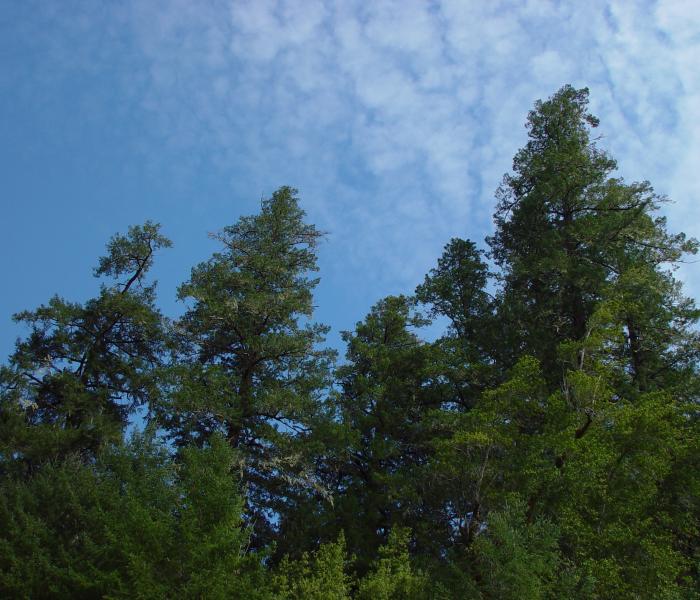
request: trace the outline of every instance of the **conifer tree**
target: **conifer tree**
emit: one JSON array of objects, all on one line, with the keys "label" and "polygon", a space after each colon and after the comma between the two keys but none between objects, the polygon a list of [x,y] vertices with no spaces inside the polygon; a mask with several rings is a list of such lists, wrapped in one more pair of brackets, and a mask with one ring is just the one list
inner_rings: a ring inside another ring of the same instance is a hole
[{"label": "conifer tree", "polygon": [[47,305],[15,315],[15,320],[29,325],[29,337],[19,341],[8,365],[0,371],[0,418],[2,459],[29,467],[46,460],[77,452],[89,459],[105,444],[120,441],[129,417],[136,408],[152,402],[158,393],[156,369],[160,364],[166,340],[162,317],[155,305],[155,284],[147,285],[147,276],[157,250],[171,245],[159,232],[159,225],[148,222],[141,226],[131,227],[127,235],[115,235],[107,246],[108,254],[100,260],[94,276],[109,276],[113,281],[102,286],[98,296],[84,303],[70,302],[56,296]]},{"label": "conifer tree", "polygon": [[448,318],[448,332],[435,343],[436,355],[441,363],[441,375],[449,382],[444,391],[443,404],[452,403],[461,410],[466,410],[473,406],[481,393],[494,382],[498,369],[496,362],[499,352],[498,328],[493,313],[493,303],[486,289],[489,277],[488,268],[483,259],[483,254],[472,241],[453,238],[445,247],[436,267],[429,272],[423,283],[416,288],[416,299],[421,303],[430,307],[430,316]]},{"label": "conifer tree", "polygon": [[[697,522],[697,508],[678,500],[686,495],[676,487],[692,446],[698,387],[697,361],[700,344],[692,326],[700,316],[692,301],[684,297],[668,266],[697,251],[697,242],[666,232],[665,219],[653,216],[663,199],[654,193],[648,182],[627,184],[612,175],[616,163],[591,140],[591,129],[599,123],[588,111],[588,91],[566,86],[545,102],[538,102],[528,118],[529,143],[514,158],[514,174],[506,176],[499,193],[495,235],[489,240],[493,257],[503,270],[499,312],[511,353],[510,363],[529,353],[541,363],[526,380],[517,375],[524,359],[516,363],[516,376],[485,398],[493,402],[479,407],[494,425],[492,439],[499,439],[503,492],[515,493],[527,501],[529,519],[541,516],[557,520],[565,559],[575,566],[577,582],[593,581],[592,593],[598,597],[623,598],[638,596],[677,597],[683,579],[694,559],[687,543],[689,529],[678,522]],[[546,384],[533,391],[527,389],[538,373]]]},{"label": "conifer tree", "polygon": [[[339,424],[335,440],[328,440],[327,468],[336,490],[333,507],[327,509],[326,519],[344,530],[349,550],[358,556],[357,569],[362,572],[394,528],[417,523],[420,514],[426,515],[433,509],[430,495],[421,496],[419,491],[430,432],[424,419],[440,402],[429,382],[434,378],[432,348],[420,340],[414,330],[427,322],[414,311],[412,300],[404,296],[384,298],[374,306],[363,322],[358,323],[354,332],[344,332],[343,338],[347,344],[347,363],[337,369],[336,375],[340,388],[335,396]],[[438,533],[423,529],[422,543],[431,547]]]},{"label": "conifer tree", "polygon": [[[658,308],[665,306],[667,339],[672,337],[668,326],[687,325],[696,315],[686,301],[673,297],[675,286],[660,269],[663,264],[677,262],[685,253],[697,251],[696,241],[665,233],[665,220],[651,215],[665,199],[655,194],[648,182],[627,184],[612,175],[617,165],[592,139],[591,130],[600,123],[588,110],[588,90],[565,86],[548,100],[538,101],[528,117],[528,142],[514,157],[512,175],[506,175],[497,193],[498,203],[495,215],[496,231],[488,240],[493,258],[503,271],[501,318],[509,324],[506,341],[514,358],[519,353],[528,353],[541,359],[547,376],[555,386],[561,371],[557,359],[558,345],[565,340],[581,340],[587,335],[589,319],[612,285],[625,286],[645,287],[642,297],[653,297]],[[649,305],[646,309],[628,302],[621,317],[627,330],[625,352],[635,371],[636,382],[645,386],[645,367],[640,366],[648,346],[649,354],[666,352],[654,343]],[[698,356],[686,348],[682,360]]]},{"label": "conifer tree", "polygon": [[260,214],[244,217],[214,237],[224,248],[192,270],[190,280],[181,286],[178,297],[189,302],[189,308],[176,325],[181,347],[173,373],[172,393],[158,409],[159,419],[179,446],[204,443],[213,433],[220,432],[239,453],[251,520],[256,522],[256,532],[261,533],[273,517],[269,511],[280,512],[295,493],[305,493],[316,484],[307,452],[311,447],[305,443],[315,420],[322,418],[322,397],[329,378],[329,365],[334,353],[318,348],[328,328],[312,322],[313,290],[319,280],[310,275],[316,270],[316,248],[323,234],[306,222],[294,189],[283,187],[262,203]]}]

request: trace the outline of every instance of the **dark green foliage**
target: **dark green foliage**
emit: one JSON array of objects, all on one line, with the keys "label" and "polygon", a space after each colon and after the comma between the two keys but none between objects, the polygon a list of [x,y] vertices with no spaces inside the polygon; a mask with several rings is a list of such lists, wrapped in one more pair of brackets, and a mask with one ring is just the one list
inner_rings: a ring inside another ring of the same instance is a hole
[{"label": "dark green foliage", "polygon": [[486,290],[489,280],[489,272],[483,260],[483,254],[472,241],[453,238],[446,246],[436,268],[432,269],[420,286],[416,290],[416,299],[421,303],[430,307],[431,317],[446,317],[449,321],[448,331],[436,344],[441,365],[440,374],[443,381],[444,403],[452,402],[463,410],[470,408],[483,391],[498,380],[500,348],[500,329],[494,314],[494,303]]},{"label": "dark green foliage", "polygon": [[502,511],[494,511],[489,515],[488,524],[477,538],[469,552],[467,570],[471,570],[479,593],[478,597],[506,599],[535,599],[556,597],[556,585],[561,565],[557,545],[557,529],[548,522],[538,521],[531,523],[527,521],[525,504],[515,501],[510,505],[506,505]]},{"label": "dark green foliage", "polygon": [[395,526],[415,523],[419,513],[425,509],[424,500],[416,486],[416,475],[425,463],[427,433],[423,419],[433,405],[434,397],[426,382],[430,381],[433,365],[430,346],[420,342],[412,329],[423,325],[425,321],[413,313],[410,300],[402,296],[387,298],[377,303],[363,322],[357,324],[355,332],[342,334],[348,346],[347,363],[336,371],[340,389],[335,397],[341,427],[337,434],[330,472],[336,473],[334,503],[329,509],[337,526],[344,529],[349,549],[358,556],[358,567],[362,571]]},{"label": "dark green foliage", "polygon": [[312,292],[318,281],[309,275],[317,270],[315,249],[322,235],[314,226],[303,222],[304,212],[299,208],[295,189],[284,187],[262,203],[261,214],[243,218],[214,237],[223,245],[223,249],[193,269],[190,280],[179,288],[179,297],[190,302],[190,308],[176,324],[180,345],[177,363],[172,370],[172,392],[157,407],[159,420],[179,446],[204,443],[214,432],[220,432],[239,453],[249,510],[257,532],[269,542],[270,512],[278,513],[296,496],[317,488],[308,453],[308,440],[313,424],[323,417],[319,402],[329,382],[329,368],[334,352],[317,348],[328,328],[310,322],[313,310]]},{"label": "dark green foliage", "polygon": [[1,459],[6,469],[10,460],[31,469],[44,460],[79,451],[87,459],[105,444],[120,441],[129,416],[135,408],[151,402],[157,394],[155,368],[159,365],[165,342],[162,317],[155,307],[155,285],[143,285],[155,251],[171,243],[158,232],[158,225],[147,223],[142,226],[131,228],[127,236],[116,235],[108,245],[108,255],[100,260],[95,276],[111,276],[115,281],[102,286],[98,297],[81,304],[55,297],[35,311],[26,311],[15,315],[15,319],[30,326],[30,335],[18,344],[8,366],[0,371],[0,430],[2,434]]},{"label": "dark green foliage", "polygon": [[482,336],[481,329],[488,318],[491,308],[486,288],[489,273],[482,257],[483,252],[479,251],[472,241],[453,238],[446,246],[436,268],[432,269],[425,279],[424,283],[416,289],[416,298],[422,303],[431,305],[433,314],[448,317],[453,335],[473,344]]},{"label": "dark green foliage", "polygon": [[[144,282],[154,251],[170,244],[150,222],[112,240],[95,273],[116,279],[95,298],[81,305],[54,298],[46,306],[16,316],[31,327],[0,374],[0,593],[3,597],[347,599],[699,599],[700,445],[697,308],[673,276],[673,266],[698,250],[697,241],[670,233],[656,212],[664,201],[646,182],[628,184],[614,174],[616,165],[591,136],[599,121],[588,112],[588,91],[566,86],[528,114],[528,140],[499,189],[494,235],[488,240],[494,273],[474,242],[453,238],[413,296],[390,296],[378,302],[352,332],[343,333],[347,360],[332,372],[334,353],[321,347],[327,328],[312,322],[318,229],[305,222],[294,189],[283,187],[262,203],[260,214],[242,218],[216,236],[223,249],[195,268],[178,293],[187,305],[184,315],[168,328],[155,307],[154,288]],[[139,406],[152,418],[146,430],[124,445],[124,428]],[[419,337],[431,318],[448,326],[433,343]],[[152,432],[159,427],[170,446],[157,442]]]}]

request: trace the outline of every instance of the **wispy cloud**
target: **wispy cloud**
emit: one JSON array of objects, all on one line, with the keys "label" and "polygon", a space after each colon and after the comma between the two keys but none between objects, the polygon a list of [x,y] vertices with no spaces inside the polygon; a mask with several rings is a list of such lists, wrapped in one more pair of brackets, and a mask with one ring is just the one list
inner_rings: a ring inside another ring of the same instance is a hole
[{"label": "wispy cloud", "polygon": [[[178,170],[192,160],[207,161],[234,178],[236,191],[260,195],[285,182],[299,187],[313,218],[332,235],[323,258],[330,284],[350,294],[359,292],[365,297],[411,289],[436,258],[443,243],[453,234],[481,240],[490,227],[493,192],[525,137],[523,122],[535,99],[548,96],[564,83],[590,86],[593,110],[601,119],[602,145],[611,150],[627,180],[647,179],[677,202],[668,211],[672,227],[700,235],[700,184],[695,174],[700,160],[700,15],[692,1],[554,2],[535,0],[516,2],[413,1],[347,2],[267,2],[262,0],[198,3],[180,0],[152,3],[139,0],[108,7],[80,2],[81,10],[54,9],[48,20],[71,35],[43,34],[68,45],[56,47],[52,76],[61,70],[120,69],[121,100],[150,117],[146,155],[157,141],[180,155]],[[696,269],[682,272],[697,296],[700,286]]]}]

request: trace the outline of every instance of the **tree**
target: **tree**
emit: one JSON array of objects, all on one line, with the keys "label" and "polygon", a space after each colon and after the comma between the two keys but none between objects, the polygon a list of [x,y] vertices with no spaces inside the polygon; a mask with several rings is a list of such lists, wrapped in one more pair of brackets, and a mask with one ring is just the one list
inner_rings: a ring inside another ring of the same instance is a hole
[{"label": "tree", "polygon": [[[430,433],[425,420],[430,410],[440,405],[430,385],[433,374],[432,348],[419,339],[413,329],[425,325],[425,320],[413,311],[413,301],[404,296],[390,296],[377,303],[363,321],[358,323],[354,332],[343,332],[343,338],[347,345],[347,362],[335,372],[340,388],[332,398],[336,406],[337,426],[328,440],[322,466],[324,477],[335,492],[332,507],[326,507],[318,521],[326,523],[325,535],[335,536],[338,529],[344,529],[349,550],[358,555],[357,570],[362,574],[395,527],[413,525],[432,510],[430,495],[421,495],[421,469],[425,466]],[[427,519],[420,538],[423,545],[434,547],[442,532],[430,531]]]},{"label": "tree", "polygon": [[179,446],[205,443],[213,433],[220,432],[239,453],[251,518],[259,534],[273,521],[270,511],[279,512],[295,493],[305,493],[314,483],[304,444],[315,419],[322,418],[321,399],[328,381],[332,352],[317,348],[328,328],[311,322],[313,307],[312,291],[319,281],[309,275],[317,270],[315,250],[323,234],[306,222],[294,189],[283,187],[262,203],[260,214],[243,218],[214,237],[224,248],[193,269],[190,279],[179,290],[180,299],[190,301],[190,307],[176,325],[181,345],[173,373],[172,393],[158,408],[159,419]]},{"label": "tree", "polygon": [[[611,175],[617,164],[591,140],[591,130],[599,121],[588,112],[588,91],[565,86],[547,101],[538,102],[528,118],[529,141],[514,158],[514,174],[506,176],[500,189],[494,236],[489,239],[492,256],[503,270],[498,311],[513,349],[509,363],[526,353],[539,358],[544,385],[537,393],[527,392],[527,380],[507,382],[492,395],[502,419],[507,487],[527,498],[528,518],[546,517],[557,521],[564,558],[577,567],[579,580],[593,581],[593,595],[618,599],[640,595],[677,598],[694,557],[688,529],[678,521],[698,520],[696,510],[680,499],[687,496],[677,487],[682,464],[687,466],[697,410],[699,338],[693,327],[700,315],[691,300],[684,298],[668,267],[697,251],[697,241],[666,232],[665,220],[653,215],[663,201],[647,182],[627,184]],[[514,383],[517,395],[505,394]],[[696,485],[681,477],[687,487]]]},{"label": "tree", "polygon": [[436,354],[441,362],[441,375],[446,380],[444,405],[450,402],[461,410],[466,410],[475,404],[480,394],[497,380],[498,329],[493,312],[493,303],[486,290],[489,277],[488,269],[483,259],[483,254],[472,241],[453,238],[445,247],[436,267],[431,270],[422,284],[416,288],[416,299],[421,303],[430,307],[430,316],[447,318],[449,322],[448,331],[435,344]]},{"label": "tree", "polygon": [[[514,157],[512,175],[506,175],[497,193],[498,203],[495,215],[496,232],[488,240],[493,258],[504,272],[499,317],[508,324],[506,341],[512,348],[512,363],[519,353],[529,353],[541,360],[547,376],[555,386],[561,371],[557,354],[559,344],[566,340],[581,340],[587,335],[589,319],[603,297],[609,296],[611,286],[620,288],[630,285],[632,280],[646,288],[642,296],[652,295],[656,307],[664,306],[677,316],[665,315],[667,332],[671,322],[686,324],[698,315],[683,301],[674,301],[670,294],[675,287],[660,269],[661,265],[678,261],[684,254],[697,252],[697,243],[680,235],[667,235],[664,220],[650,215],[665,199],[655,194],[648,182],[628,184],[611,176],[617,165],[591,138],[591,129],[598,126],[598,119],[588,112],[588,90],[565,86],[547,101],[538,101],[527,122],[529,141]],[[633,366],[642,359],[644,345],[652,327],[648,319],[640,323],[641,311],[629,304],[624,310],[627,332],[626,346],[623,350],[637,373],[637,383],[643,383],[642,369]],[[698,356],[694,350],[682,360]]]},{"label": "tree", "polygon": [[0,486],[0,592],[6,597],[69,598],[268,598],[260,555],[247,553],[249,534],[242,521],[243,502],[231,470],[235,465],[233,452],[223,439],[215,436],[204,449],[188,448],[177,464],[164,446],[149,433],[135,436],[128,445],[105,448],[89,466],[72,458],[42,465],[31,477],[20,480],[5,477]]},{"label": "tree", "polygon": [[156,373],[165,349],[166,335],[162,316],[155,306],[155,284],[146,285],[146,278],[156,251],[171,244],[159,231],[159,225],[148,222],[141,226],[131,227],[127,235],[115,235],[107,245],[108,254],[100,260],[94,275],[111,277],[114,281],[101,287],[99,296],[81,304],[55,297],[39,309],[18,313],[14,318],[30,327],[30,335],[18,343],[8,365],[0,370],[0,426],[3,430],[1,450],[5,468],[11,463],[31,469],[42,461],[77,452],[87,460],[106,444],[120,441],[124,428],[135,409],[152,401],[159,391]]}]

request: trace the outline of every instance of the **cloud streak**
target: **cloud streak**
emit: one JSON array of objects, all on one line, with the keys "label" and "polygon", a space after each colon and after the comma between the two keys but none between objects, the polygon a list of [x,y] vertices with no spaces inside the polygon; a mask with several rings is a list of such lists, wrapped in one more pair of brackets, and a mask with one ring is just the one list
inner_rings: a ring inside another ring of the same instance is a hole
[{"label": "cloud streak", "polygon": [[[592,109],[601,119],[602,143],[617,159],[627,180],[647,179],[677,202],[668,212],[672,226],[700,235],[699,185],[695,172],[700,161],[700,78],[696,66],[700,51],[700,23],[690,1],[561,3],[536,0],[517,2],[410,1],[352,2],[266,2],[262,0],[200,3],[173,0],[156,3],[126,0],[117,7],[97,8],[91,3],[78,3],[75,10],[54,9],[43,17],[53,26],[40,43],[52,45],[54,58],[46,77],[109,68],[119,77],[120,101],[148,118],[149,126],[143,133],[145,157],[152,161],[154,145],[163,144],[176,156],[180,176],[193,176],[196,161],[208,163],[230,178],[236,193],[260,195],[285,182],[299,187],[312,218],[332,234],[323,258],[329,286],[360,296],[361,313],[378,294],[410,291],[436,259],[442,245],[453,235],[482,239],[489,229],[495,188],[525,136],[523,122],[535,99],[547,97],[565,83],[591,87]],[[682,271],[695,296],[700,289],[698,274],[690,269]]]}]

